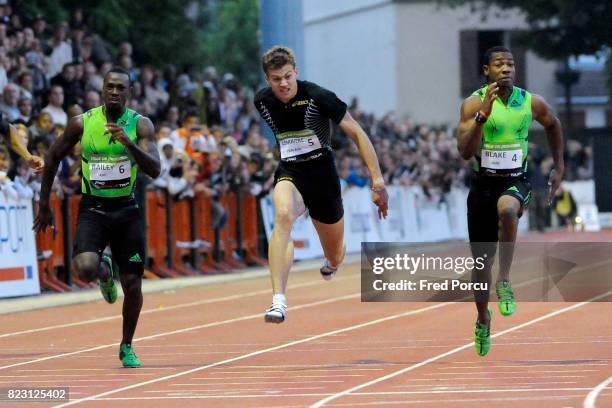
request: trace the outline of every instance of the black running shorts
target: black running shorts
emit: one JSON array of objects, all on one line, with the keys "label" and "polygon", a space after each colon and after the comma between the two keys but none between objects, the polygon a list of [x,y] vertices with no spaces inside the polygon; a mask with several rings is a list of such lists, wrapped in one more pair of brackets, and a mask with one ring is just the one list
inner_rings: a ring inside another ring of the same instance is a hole
[{"label": "black running shorts", "polygon": [[[498,242],[498,227],[499,221],[497,207],[497,202],[502,195],[509,195],[518,199],[523,209],[527,206],[531,198],[531,188],[530,184],[525,177],[505,179],[501,177],[493,177],[475,176],[472,181],[472,186],[469,193],[467,202],[468,212],[468,226],[470,242]],[[518,216],[522,215],[522,210]]]},{"label": "black running shorts", "polygon": [[280,163],[275,174],[275,184],[284,180],[292,182],[300,193],[311,218],[324,224],[333,224],[339,221],[344,215],[339,178],[333,156],[330,151],[319,158],[307,161],[294,163]]},{"label": "black running shorts", "polygon": [[141,214],[138,206],[133,198],[105,199],[83,194],[80,204],[73,249],[73,256],[86,252],[93,252],[101,254],[106,246],[110,244],[114,261],[119,265],[120,272],[135,273],[142,273],[144,268],[144,248],[145,242]]}]

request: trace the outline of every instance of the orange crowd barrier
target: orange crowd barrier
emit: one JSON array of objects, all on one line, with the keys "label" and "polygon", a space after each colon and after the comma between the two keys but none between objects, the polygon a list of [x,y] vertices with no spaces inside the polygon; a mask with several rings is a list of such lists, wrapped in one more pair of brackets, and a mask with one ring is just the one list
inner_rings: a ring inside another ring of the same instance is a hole
[{"label": "orange crowd barrier", "polygon": [[215,237],[212,222],[212,199],[202,192],[198,192],[195,197],[195,209],[196,239],[203,243],[198,250],[198,255],[203,258],[198,270],[204,273],[225,272],[229,271],[230,267],[217,262],[214,258],[213,253]]},{"label": "orange crowd barrier", "polygon": [[173,250],[172,253],[172,268],[179,273],[188,276],[195,275],[198,273],[191,267],[186,265],[183,261],[183,256],[191,254],[191,245],[193,241],[191,234],[191,200],[185,199],[176,201],[171,199],[172,235]]},{"label": "orange crowd barrier", "polygon": [[[69,240],[70,247],[69,245],[70,251],[72,251],[74,239],[76,231],[76,227],[78,218],[78,214],[81,197],[80,195],[73,195],[68,198],[68,209],[70,217],[69,222],[70,232],[69,236],[65,238]],[[72,281],[77,287],[84,288],[95,287],[98,285],[94,282],[86,282],[80,279],[77,271],[71,268],[71,275]]]},{"label": "orange crowd barrier", "polygon": [[233,268],[245,268],[246,264],[238,260],[234,256],[235,252],[238,248],[237,230],[238,210],[237,194],[233,192],[228,192],[222,196],[220,201],[222,205],[228,212],[228,219],[225,226],[221,230],[221,247],[223,254],[223,261]]},{"label": "orange crowd barrier", "polygon": [[179,276],[177,272],[167,267],[166,260],[168,255],[167,240],[167,232],[166,227],[167,223],[166,208],[166,200],[165,193],[160,191],[148,191],[146,197],[147,202],[146,206],[147,246],[148,255],[152,260],[152,270],[156,275],[164,277],[174,277]]},{"label": "orange crowd barrier", "polygon": [[54,193],[50,198],[50,206],[53,212],[55,223],[55,229],[50,227],[43,232],[36,233],[36,241],[37,251],[40,255],[38,261],[39,281],[42,288],[59,292],[66,292],[71,291],[71,287],[57,277],[56,272],[56,266],[63,266],[65,262],[63,240],[64,235],[63,230],[63,222],[61,202]]},{"label": "orange crowd barrier", "polygon": [[258,220],[257,201],[256,197],[250,194],[241,194],[241,211],[242,245],[245,255],[245,261],[250,264],[254,264],[262,266],[267,266],[267,261],[259,255],[258,234]]},{"label": "orange crowd barrier", "polygon": [[[145,270],[145,276],[150,278],[171,277],[204,273],[227,272],[235,268],[241,268],[246,266],[237,255],[244,255],[244,261],[249,264],[267,265],[267,261],[259,255],[258,246],[259,235],[257,202],[256,198],[248,194],[239,195],[233,192],[226,193],[220,198],[220,203],[228,212],[228,218],[225,226],[219,232],[219,239],[216,243],[212,222],[212,199],[201,192],[197,193],[194,199],[175,201],[171,200],[165,191],[148,191],[146,195],[145,216],[147,229],[146,238],[148,257],[152,265],[151,271]],[[76,228],[80,199],[78,195],[67,197],[65,203],[53,193],[50,198],[50,205],[55,217],[55,230],[48,228],[45,232],[36,234],[37,249],[39,253],[39,274],[42,288],[61,292],[70,291],[71,287],[56,276],[58,267],[68,271],[66,261],[72,253],[65,254],[66,248],[70,251]],[[71,271],[71,282],[77,286],[83,288],[95,286],[95,283],[87,283],[80,280],[75,271]],[[186,254],[190,255],[194,250],[197,255],[193,266],[183,261]],[[220,259],[215,259],[215,248],[220,255]]]}]

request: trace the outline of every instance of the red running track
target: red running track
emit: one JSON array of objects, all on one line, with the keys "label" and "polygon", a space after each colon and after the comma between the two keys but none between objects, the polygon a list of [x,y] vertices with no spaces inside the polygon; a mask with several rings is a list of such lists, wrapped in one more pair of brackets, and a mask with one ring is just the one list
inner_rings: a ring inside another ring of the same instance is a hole
[{"label": "red running track", "polygon": [[[612,407],[612,302],[612,294],[602,295],[607,302],[585,303],[520,303],[514,316],[506,317],[493,313],[493,346],[485,358],[476,355],[471,344],[475,311],[472,303],[361,303],[358,265],[346,265],[332,282],[323,281],[316,270],[293,274],[290,278],[288,321],[278,326],[263,323],[263,313],[271,297],[268,277],[147,295],[134,346],[144,365],[139,369],[122,369],[117,356],[121,306],[99,302],[3,315],[0,336],[0,387],[70,387],[70,402],[54,406],[121,407],[297,407],[320,406],[348,407],[369,406],[484,407]],[[604,273],[612,268],[612,259],[609,264],[598,263],[593,273]]]}]

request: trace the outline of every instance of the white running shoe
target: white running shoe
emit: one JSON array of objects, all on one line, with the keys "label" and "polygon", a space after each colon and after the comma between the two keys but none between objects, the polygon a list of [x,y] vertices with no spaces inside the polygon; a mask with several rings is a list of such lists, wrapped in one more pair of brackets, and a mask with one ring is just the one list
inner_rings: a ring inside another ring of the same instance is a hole
[{"label": "white running shoe", "polygon": [[338,269],[338,267],[332,267],[327,259],[326,259],[323,266],[321,267],[320,272],[323,279],[328,281],[332,279],[335,275]]},{"label": "white running shoe", "polygon": [[286,311],[287,305],[280,302],[273,302],[270,308],[266,311],[265,316],[265,323],[282,323],[285,319],[286,315]]}]

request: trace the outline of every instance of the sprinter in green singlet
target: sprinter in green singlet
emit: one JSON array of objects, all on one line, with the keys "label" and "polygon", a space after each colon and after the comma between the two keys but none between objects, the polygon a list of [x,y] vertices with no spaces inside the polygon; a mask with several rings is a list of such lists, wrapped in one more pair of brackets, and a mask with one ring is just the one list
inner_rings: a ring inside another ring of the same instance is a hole
[{"label": "sprinter in green singlet", "polygon": [[[458,148],[463,158],[473,160],[473,171],[472,184],[468,198],[468,229],[473,257],[486,257],[484,269],[473,269],[472,281],[491,284],[491,270],[498,240],[501,244],[499,260],[500,270],[496,285],[500,313],[505,316],[511,315],[517,308],[509,277],[519,219],[529,202],[531,195],[531,188],[526,178],[528,133],[532,120],[536,120],[544,127],[554,162],[554,169],[549,180],[550,190],[549,203],[560,184],[564,171],[562,131],[560,122],[544,99],[514,85],[515,71],[513,55],[508,48],[497,46],[486,51],[484,61],[484,73],[488,84],[476,91],[463,102],[458,130]],[[474,291],[478,315],[475,331],[475,351],[482,356],[486,355],[491,345],[490,329],[491,311],[488,307],[489,291]]]},{"label": "sprinter in green singlet", "polygon": [[154,127],[149,119],[125,107],[131,91],[131,82],[128,72],[120,68],[113,68],[105,75],[103,87],[103,105],[71,118],[62,137],[52,145],[47,155],[47,164],[44,170],[38,214],[34,222],[34,230],[41,231],[52,224],[52,215],[49,205],[50,190],[60,162],[77,143],[81,142],[82,158],[82,192],[76,229],[72,264],[81,279],[88,282],[98,279],[104,299],[109,303],[114,303],[118,296],[113,277],[113,261],[102,253],[108,244],[119,270],[119,277],[124,294],[123,311],[123,336],[119,348],[119,357],[124,367],[139,367],[141,363],[131,346],[143,301],[141,287],[144,264],[144,237],[141,231],[142,217],[133,195],[138,168],[155,179],[160,173],[160,156],[147,153],[138,146],[138,139],[154,139]]}]

